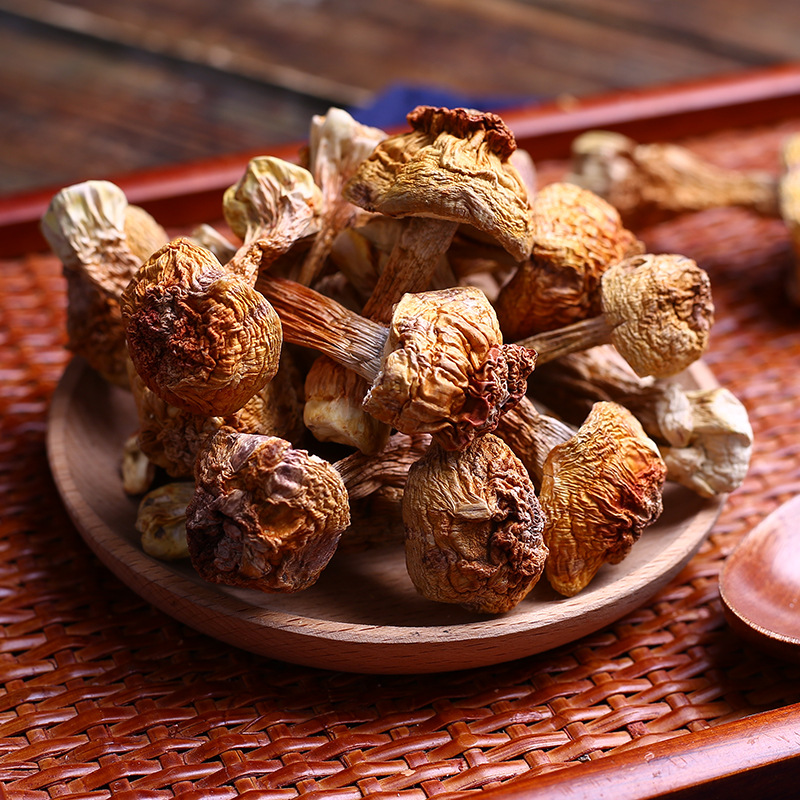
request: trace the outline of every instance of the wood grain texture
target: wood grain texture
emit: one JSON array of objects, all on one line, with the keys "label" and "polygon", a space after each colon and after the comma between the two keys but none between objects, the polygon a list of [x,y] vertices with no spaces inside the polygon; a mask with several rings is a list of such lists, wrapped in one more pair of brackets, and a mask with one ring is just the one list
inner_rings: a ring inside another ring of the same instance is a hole
[{"label": "wood grain texture", "polygon": [[[621,565],[605,565],[587,588],[573,598],[561,598],[543,580],[513,611],[501,616],[479,616],[454,606],[428,602],[417,594],[406,572],[403,548],[396,543],[349,549],[345,539],[315,585],[294,595],[272,594],[209,584],[199,578],[188,563],[162,563],[142,553],[134,525],[138,500],[123,493],[118,472],[123,443],[136,429],[135,411],[130,393],[106,384],[80,360],[72,362],[55,394],[50,414],[48,450],[52,471],[66,506],[81,533],[100,559],[123,581],[150,602],[190,626],[246,650],[305,665],[369,673],[424,673],[489,665],[548,650],[591,633],[641,605],[674,577],[698,549],[719,515],[725,497],[704,500],[680,486],[666,485],[663,516],[645,532]],[[688,372],[689,388],[706,388],[717,385],[710,372],[699,363]]]}]

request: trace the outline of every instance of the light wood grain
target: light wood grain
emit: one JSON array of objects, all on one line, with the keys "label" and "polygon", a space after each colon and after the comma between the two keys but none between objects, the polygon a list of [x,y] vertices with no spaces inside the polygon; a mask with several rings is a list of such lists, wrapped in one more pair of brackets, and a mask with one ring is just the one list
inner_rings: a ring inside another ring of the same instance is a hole
[{"label": "light wood grain", "polygon": [[[725,497],[705,500],[679,486],[666,486],[663,517],[645,533],[622,564],[604,567],[590,586],[575,598],[561,598],[543,581],[510,614],[493,617],[480,617],[453,606],[431,603],[418,596],[406,573],[402,548],[395,545],[376,546],[356,552],[341,548],[315,586],[294,595],[265,594],[208,584],[199,578],[188,563],[176,565],[157,561],[142,552],[134,526],[137,500],[124,494],[118,472],[122,443],[137,427],[132,397],[124,390],[106,384],[78,358],[67,369],[52,401],[47,448],[54,478],[69,513],[89,546],[124,583],[150,602],[191,627],[252,652],[300,664],[358,672],[391,673],[419,673],[478,667],[541,652],[574,640],[599,629],[641,605],[671,579],[698,549],[720,512]],[[691,369],[691,385],[706,388],[715,385],[713,375],[700,363]]]}]

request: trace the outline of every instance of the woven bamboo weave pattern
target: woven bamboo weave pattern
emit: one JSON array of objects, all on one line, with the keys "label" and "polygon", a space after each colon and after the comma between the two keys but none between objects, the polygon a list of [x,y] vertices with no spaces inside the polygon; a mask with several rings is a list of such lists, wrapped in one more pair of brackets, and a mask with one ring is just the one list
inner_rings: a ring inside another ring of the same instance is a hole
[{"label": "woven bamboo weave pattern", "polygon": [[[641,233],[651,251],[678,252],[694,258],[710,273],[718,315],[707,360],[719,379],[748,406],[756,437],[752,468],[743,486],[731,496],[707,543],[678,578],[649,604],[609,628],[559,650],[489,668],[425,676],[360,676],[295,666],[250,655],[196,633],[147,605],[112,576],[92,555],[70,523],[49,476],[44,443],[48,401],[69,357],[63,348],[65,289],[57,259],[43,253],[0,264],[0,493],[3,511],[0,523],[0,795],[29,800],[93,798],[319,798],[349,800],[385,792],[416,800],[454,791],[475,795],[524,773],[580,769],[580,762],[800,701],[800,668],[767,658],[736,639],[723,620],[716,583],[721,562],[747,530],[800,487],[800,311],[788,305],[783,285],[793,257],[783,223],[738,210],[715,210],[673,221]],[[726,164],[776,169],[780,138],[799,123],[785,128],[726,133],[691,143]],[[542,176],[556,173],[560,165],[543,165]]]}]

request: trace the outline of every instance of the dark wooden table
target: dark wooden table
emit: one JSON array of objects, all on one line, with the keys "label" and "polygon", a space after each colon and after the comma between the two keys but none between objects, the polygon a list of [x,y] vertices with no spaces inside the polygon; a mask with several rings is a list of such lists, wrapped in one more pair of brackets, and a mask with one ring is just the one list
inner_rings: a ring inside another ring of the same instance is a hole
[{"label": "dark wooden table", "polygon": [[279,0],[223,3],[213,0],[0,0],[0,196],[237,152],[259,150],[305,139],[310,117],[334,105],[354,110],[371,108],[385,120],[401,120],[407,103],[448,98],[489,108],[557,99],[568,105],[571,99],[601,92],[702,78],[800,59],[800,5],[793,0],[773,0],[768,4],[745,0],[417,0]]}]

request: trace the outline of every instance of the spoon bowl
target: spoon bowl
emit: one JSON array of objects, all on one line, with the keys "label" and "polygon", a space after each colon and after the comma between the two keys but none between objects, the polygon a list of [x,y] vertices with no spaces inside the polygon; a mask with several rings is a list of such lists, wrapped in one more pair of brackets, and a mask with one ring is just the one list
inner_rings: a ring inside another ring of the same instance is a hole
[{"label": "spoon bowl", "polygon": [[725,562],[719,576],[719,589],[726,617],[731,627],[736,633],[772,654],[793,661],[800,661],[800,495],[779,507],[748,533]]}]

